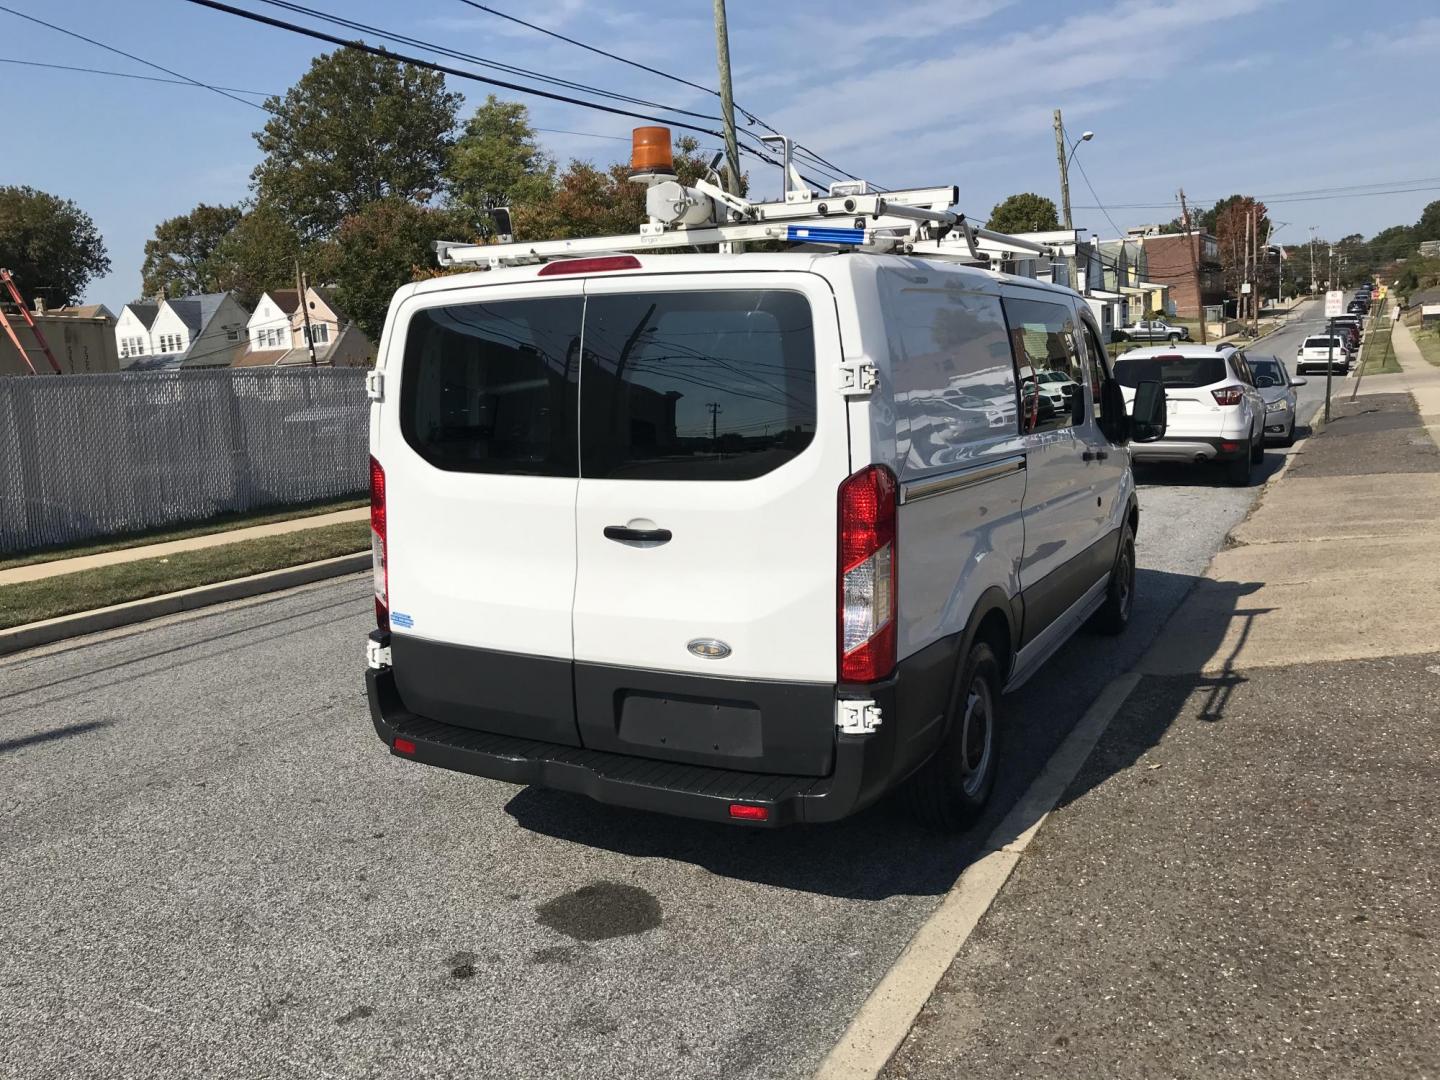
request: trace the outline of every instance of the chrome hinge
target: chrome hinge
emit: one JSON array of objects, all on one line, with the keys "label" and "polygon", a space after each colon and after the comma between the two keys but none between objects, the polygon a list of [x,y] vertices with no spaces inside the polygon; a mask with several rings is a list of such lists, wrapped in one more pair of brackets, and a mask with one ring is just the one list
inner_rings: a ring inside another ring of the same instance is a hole
[{"label": "chrome hinge", "polygon": [[837,700],[836,726],[842,734],[869,734],[874,732],[882,722],[881,710],[874,700]]},{"label": "chrome hinge", "polygon": [[388,644],[383,646],[372,640],[367,642],[367,664],[370,669],[382,669],[391,667],[391,648]]},{"label": "chrome hinge", "polygon": [[384,384],[383,371],[377,370],[369,370],[366,374],[365,382],[367,398],[373,401],[381,401],[383,397],[383,390]]},{"label": "chrome hinge", "polygon": [[877,368],[863,357],[842,361],[839,367],[840,376],[839,391],[845,395],[859,395],[869,393],[877,385]]}]

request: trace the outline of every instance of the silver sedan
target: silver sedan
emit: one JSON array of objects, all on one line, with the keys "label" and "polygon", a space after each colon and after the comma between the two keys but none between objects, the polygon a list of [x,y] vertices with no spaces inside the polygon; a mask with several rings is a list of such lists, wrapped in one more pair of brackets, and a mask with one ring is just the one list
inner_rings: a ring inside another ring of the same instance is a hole
[{"label": "silver sedan", "polygon": [[1295,388],[1307,384],[1307,379],[1293,377],[1283,361],[1273,356],[1247,355],[1247,361],[1254,377],[1256,387],[1265,403],[1266,412],[1264,429],[1266,441],[1285,447],[1293,445],[1295,436],[1297,397]]}]

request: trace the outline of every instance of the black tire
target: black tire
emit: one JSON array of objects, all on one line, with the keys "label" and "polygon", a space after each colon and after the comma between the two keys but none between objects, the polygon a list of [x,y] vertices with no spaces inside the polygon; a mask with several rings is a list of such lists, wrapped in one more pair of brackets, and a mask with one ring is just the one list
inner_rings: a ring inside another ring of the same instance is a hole
[{"label": "black tire", "polygon": [[1136,571],[1134,537],[1128,524],[1122,532],[1104,603],[1091,619],[1091,628],[1098,633],[1115,636],[1124,632],[1129,623],[1134,600]]},{"label": "black tire", "polygon": [[1172,344],[1178,343],[1180,339],[1180,335],[1177,333],[1172,333],[1168,335],[1168,341]]},{"label": "black tire", "polygon": [[976,641],[965,658],[952,694],[946,737],[931,759],[906,781],[903,791],[909,811],[924,825],[947,832],[960,831],[972,824],[982,811],[994,787],[999,755],[1000,732],[999,715],[1001,673],[997,657],[988,642]]},{"label": "black tire", "polygon": [[1252,439],[1250,455],[1250,460],[1252,464],[1262,464],[1264,459],[1264,452],[1265,448],[1264,441],[1263,426],[1260,435]]},{"label": "black tire", "polygon": [[1253,454],[1248,440],[1235,458],[1231,459],[1226,466],[1228,481],[1235,486],[1248,486],[1253,468]]},{"label": "black tire", "polygon": [[1284,437],[1279,444],[1282,448],[1288,448],[1293,447],[1295,440],[1295,420],[1293,414],[1290,424]]}]

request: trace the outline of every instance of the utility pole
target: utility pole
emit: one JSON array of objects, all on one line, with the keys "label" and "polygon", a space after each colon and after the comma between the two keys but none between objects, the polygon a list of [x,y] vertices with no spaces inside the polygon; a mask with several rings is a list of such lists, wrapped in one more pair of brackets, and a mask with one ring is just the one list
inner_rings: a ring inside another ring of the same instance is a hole
[{"label": "utility pole", "polygon": [[1199,314],[1200,340],[1202,344],[1208,344],[1207,332],[1198,255],[1199,240],[1192,238],[1191,222],[1183,188],[1179,192],[1179,198],[1182,208],[1182,219],[1186,232],[1187,245],[1190,251],[1194,284]]},{"label": "utility pole", "polygon": [[1316,226],[1313,225],[1308,228],[1311,234],[1310,254],[1311,274],[1311,294],[1315,293],[1317,289],[1315,260]]},{"label": "utility pole", "polygon": [[739,151],[735,128],[728,33],[725,0],[715,0],[713,4],[722,116],[728,176],[726,187],[730,194],[740,195]]},{"label": "utility pole", "polygon": [[1245,286],[1249,284],[1250,272],[1250,263],[1252,240],[1252,230],[1253,212],[1246,216],[1246,231],[1242,256],[1241,290],[1237,306],[1237,317],[1243,322],[1249,322],[1249,316],[1247,303],[1248,295],[1245,290]]},{"label": "utility pole", "polygon": [[295,264],[297,292],[302,313],[305,339],[307,343],[310,366],[314,367],[318,366],[306,295],[308,284],[300,268],[300,263],[297,257]]},{"label": "utility pole", "polygon": [[1062,205],[1064,229],[1073,231],[1073,227],[1068,177],[1068,164],[1061,109],[1056,108],[1053,115],[1057,154],[1057,160],[1059,165]]},{"label": "utility pole", "polygon": [[711,416],[712,428],[712,444],[718,443],[718,415],[723,411],[719,403],[713,401],[707,403],[706,407]]}]

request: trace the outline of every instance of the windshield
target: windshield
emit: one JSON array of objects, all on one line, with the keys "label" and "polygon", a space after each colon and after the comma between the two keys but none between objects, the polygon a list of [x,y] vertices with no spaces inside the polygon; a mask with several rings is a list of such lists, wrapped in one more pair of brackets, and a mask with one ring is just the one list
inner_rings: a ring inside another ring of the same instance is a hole
[{"label": "windshield", "polygon": [[1256,378],[1265,377],[1272,379],[1275,385],[1283,386],[1286,381],[1279,362],[1273,359],[1258,359],[1251,356],[1248,361],[1253,374]]},{"label": "windshield", "polygon": [[1133,389],[1143,382],[1160,381],[1165,387],[1188,388],[1201,387],[1224,381],[1227,377],[1225,358],[1220,355],[1189,356],[1177,354],[1135,358],[1122,357],[1114,364],[1114,376],[1121,385]]}]

